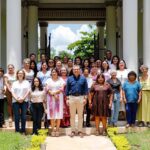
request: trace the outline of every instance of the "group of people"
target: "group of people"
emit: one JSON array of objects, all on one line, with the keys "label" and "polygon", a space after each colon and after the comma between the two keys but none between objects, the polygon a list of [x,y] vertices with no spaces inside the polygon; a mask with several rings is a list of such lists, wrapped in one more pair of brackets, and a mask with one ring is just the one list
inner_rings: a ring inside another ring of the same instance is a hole
[{"label": "group of people", "polygon": [[[104,60],[98,59],[97,60],[92,56],[83,60],[79,57],[77,57],[73,60],[65,56],[62,61],[59,56],[55,56],[54,59],[47,59],[45,54],[41,54],[40,62],[36,63],[36,54],[30,54],[30,57],[23,60],[23,67],[15,73],[15,67],[13,64],[9,64],[7,73],[4,75],[4,70],[0,67],[0,127],[5,127],[4,114],[4,98],[6,95],[9,118],[9,124],[11,127],[13,118],[15,122],[15,131],[25,134],[26,130],[26,114],[29,109],[31,113],[33,121],[33,134],[38,134],[38,131],[41,127],[41,123],[43,114],[46,114],[46,120],[50,121],[51,129],[52,129],[51,136],[59,136],[60,132],[59,131],[60,126],[65,127],[71,126],[71,132],[70,136],[74,137],[76,133],[75,118],[78,113],[78,135],[83,138],[84,113],[86,113],[86,120],[85,125],[88,127],[92,126],[90,125],[91,114],[94,117],[96,129],[96,135],[102,134],[107,135],[107,124],[113,126],[117,126],[118,117],[120,112],[126,117],[127,123],[126,127],[134,126],[136,119],[139,121],[139,125],[146,125],[150,128],[150,77],[148,74],[148,67],[144,65],[141,66],[141,76],[138,78],[136,73],[127,68],[125,61],[117,56],[112,56],[111,50],[106,50],[106,57]],[[100,121],[104,127],[101,131],[99,128]],[[20,119],[21,121],[21,128],[20,125]]]}]

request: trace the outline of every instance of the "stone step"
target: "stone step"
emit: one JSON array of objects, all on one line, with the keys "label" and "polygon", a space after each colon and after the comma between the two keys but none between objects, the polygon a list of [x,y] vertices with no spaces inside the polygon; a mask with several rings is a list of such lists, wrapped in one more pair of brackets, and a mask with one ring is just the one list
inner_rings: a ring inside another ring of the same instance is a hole
[{"label": "stone step", "polygon": [[[117,127],[118,129],[118,133],[136,132],[139,132],[144,131],[149,129],[150,128],[144,127],[139,127],[129,128],[131,127],[127,128],[125,126],[126,122],[122,121],[121,123],[119,120],[118,125],[121,125]],[[83,131],[86,135],[90,135],[95,134],[95,126],[94,122],[91,122],[92,127],[85,127],[84,126]],[[26,130],[27,134],[31,134],[32,132],[32,128],[33,122],[31,121],[27,121],[26,124]],[[0,131],[10,131],[15,132],[15,128],[14,123],[13,121],[13,126],[11,127],[9,127],[9,125],[7,121],[6,122],[6,126],[8,127],[4,128],[1,128]],[[69,135],[71,131],[71,128],[69,127],[67,128],[60,128],[60,133],[63,135]],[[44,122],[42,122],[42,129],[44,129]],[[51,131],[51,127],[49,127],[49,134]],[[102,128],[102,126],[100,123],[100,128]]]}]

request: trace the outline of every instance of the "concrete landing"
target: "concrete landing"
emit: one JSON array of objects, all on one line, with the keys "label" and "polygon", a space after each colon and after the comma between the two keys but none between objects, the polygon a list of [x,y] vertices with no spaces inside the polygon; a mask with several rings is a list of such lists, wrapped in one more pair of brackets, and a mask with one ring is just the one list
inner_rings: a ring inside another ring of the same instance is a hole
[{"label": "concrete landing", "polygon": [[108,137],[100,136],[91,135],[89,136],[84,136],[84,138],[79,138],[81,137],[76,136],[72,138],[68,136],[52,137],[47,137],[46,142],[46,150],[52,150],[50,149],[57,150],[116,150],[115,146],[113,144]]}]

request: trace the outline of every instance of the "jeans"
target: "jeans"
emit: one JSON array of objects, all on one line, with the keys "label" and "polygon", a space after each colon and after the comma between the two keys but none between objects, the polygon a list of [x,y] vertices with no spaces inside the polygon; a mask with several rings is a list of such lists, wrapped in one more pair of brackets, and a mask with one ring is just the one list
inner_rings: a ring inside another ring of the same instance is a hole
[{"label": "jeans", "polygon": [[4,99],[0,99],[0,126],[1,128],[4,123]]},{"label": "jeans", "polygon": [[89,107],[89,101],[87,99],[86,108],[86,126],[90,125],[90,121],[91,109]]},{"label": "jeans", "polygon": [[32,109],[33,123],[33,134],[38,134],[38,130],[41,129],[41,122],[43,115],[44,110],[43,105],[43,103],[32,103]]},{"label": "jeans", "polygon": [[[15,121],[15,130],[16,132],[20,132],[25,133],[26,119],[26,114],[28,105],[27,102],[20,103],[16,102],[14,103],[13,104],[13,109]],[[20,128],[19,124],[21,118],[21,131]]]},{"label": "jeans", "polygon": [[120,105],[120,93],[114,93],[114,98],[112,106],[111,117],[111,123],[116,124],[118,120]]},{"label": "jeans", "polygon": [[137,108],[138,104],[135,102],[133,103],[126,103],[126,113],[127,123],[131,125],[131,124],[135,124],[136,116]]}]

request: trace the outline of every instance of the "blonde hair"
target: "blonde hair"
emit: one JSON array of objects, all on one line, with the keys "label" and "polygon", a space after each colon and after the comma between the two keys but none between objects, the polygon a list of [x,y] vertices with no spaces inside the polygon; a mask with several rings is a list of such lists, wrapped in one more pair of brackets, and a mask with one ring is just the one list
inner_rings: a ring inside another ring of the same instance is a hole
[{"label": "blonde hair", "polygon": [[30,65],[30,59],[29,58],[25,58],[23,61],[23,63],[29,63]]}]

